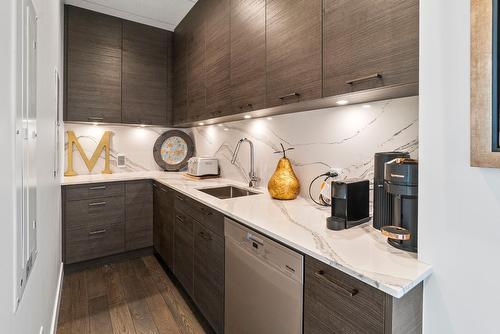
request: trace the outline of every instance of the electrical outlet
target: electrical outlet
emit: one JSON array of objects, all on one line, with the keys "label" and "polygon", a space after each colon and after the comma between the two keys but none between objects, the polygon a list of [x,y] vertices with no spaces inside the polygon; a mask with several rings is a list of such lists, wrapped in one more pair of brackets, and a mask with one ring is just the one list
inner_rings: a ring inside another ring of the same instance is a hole
[{"label": "electrical outlet", "polygon": [[126,167],[126,156],[123,154],[117,154],[117,167],[122,168]]},{"label": "electrical outlet", "polygon": [[338,177],[342,176],[343,172],[343,169],[341,168],[332,168],[334,167],[330,168],[329,172],[332,172],[330,173],[334,172],[338,174],[338,176],[336,177]]}]

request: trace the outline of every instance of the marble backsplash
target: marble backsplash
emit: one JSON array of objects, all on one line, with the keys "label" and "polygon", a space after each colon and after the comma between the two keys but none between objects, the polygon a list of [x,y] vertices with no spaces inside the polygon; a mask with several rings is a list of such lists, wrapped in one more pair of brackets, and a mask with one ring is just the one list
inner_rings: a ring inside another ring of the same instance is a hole
[{"label": "marble backsplash", "polygon": [[[111,147],[110,158],[111,170],[116,173],[140,171],[161,170],[153,158],[153,146],[158,137],[168,129],[166,128],[155,127],[95,125],[69,123],[64,126],[65,132],[73,130],[88,158],[92,156],[104,132],[108,130],[112,132],[110,147]],[[104,152],[101,156],[91,174],[88,170],[76,148],[74,148],[73,159],[73,167],[76,172],[81,175],[92,174],[100,174],[104,167]],[[126,168],[117,168],[116,158],[118,154],[124,154],[126,157]],[[67,167],[67,137],[65,134],[64,161],[64,171]]]},{"label": "marble backsplash", "polygon": [[[274,171],[280,155],[272,152],[279,150],[281,142],[286,148],[293,147],[287,154],[301,183],[301,192],[305,197],[310,181],[316,176],[333,168],[340,172],[340,178],[373,178],[373,156],[375,152],[398,150],[409,151],[413,157],[418,158],[418,97],[411,97],[399,99],[375,102],[369,104],[347,106],[276,116],[271,119],[266,118],[243,120],[220,125],[202,126],[185,130],[194,138],[197,156],[216,156],[219,160],[223,177],[239,181],[248,182],[249,161],[249,146],[245,143],[241,149],[235,166],[229,163],[238,139],[246,137],[253,141],[255,148],[255,165],[257,176],[261,178],[260,186],[266,186],[268,180]],[[152,149],[157,137],[167,129],[154,127],[100,126],[77,124],[65,124],[65,131],[74,130],[87,155],[91,156],[104,131],[113,131],[111,147],[111,167],[114,172],[122,172],[152,170],[159,170],[152,155]],[[90,174],[76,151],[74,157],[74,168],[80,174]],[[125,168],[116,168],[116,154],[126,154],[128,163]],[[101,158],[92,173],[100,173],[104,162]],[[67,157],[65,153],[65,165]]]},{"label": "marble backsplash", "polygon": [[244,120],[225,124],[221,126],[205,126],[191,129],[196,144],[197,154],[201,156],[216,156],[219,160],[223,177],[240,181],[247,182],[249,167],[249,146],[245,143],[241,148],[236,165],[229,163],[238,139],[246,137],[253,141],[255,148],[256,173],[261,179],[260,185],[266,186],[268,180],[274,171],[281,155],[272,153],[280,149],[280,142],[287,148],[294,147],[287,154],[301,183],[301,194],[306,197],[309,184],[314,177],[327,171],[332,168],[338,171],[341,179],[354,178],[373,179],[373,160],[375,152],[399,150],[410,152],[413,158],[418,158],[418,96],[399,99],[383,101],[362,105],[355,105],[277,116],[267,119]]}]

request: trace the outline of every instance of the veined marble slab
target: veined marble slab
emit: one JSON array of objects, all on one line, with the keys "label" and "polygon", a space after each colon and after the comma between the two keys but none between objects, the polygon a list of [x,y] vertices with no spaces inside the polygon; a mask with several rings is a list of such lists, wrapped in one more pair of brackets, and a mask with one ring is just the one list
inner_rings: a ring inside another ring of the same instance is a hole
[{"label": "veined marble slab", "polygon": [[215,179],[199,181],[186,178],[179,173],[153,172],[122,173],[107,175],[84,175],[64,178],[62,184],[67,185],[147,179],[154,179],[200,202],[221,212],[227,216],[287,245],[292,248],[317,259],[393,296],[399,298],[421,282],[432,273],[431,266],[418,260],[417,255],[399,250],[388,245],[385,237],[368,223],[343,231],[333,231],[326,228],[326,219],[330,214],[330,208],[318,208],[309,201],[301,197],[292,201],[283,201],[273,200],[264,188],[256,189],[262,193],[253,196],[222,200],[199,191],[198,189],[231,184],[244,187],[244,184],[224,179]]}]

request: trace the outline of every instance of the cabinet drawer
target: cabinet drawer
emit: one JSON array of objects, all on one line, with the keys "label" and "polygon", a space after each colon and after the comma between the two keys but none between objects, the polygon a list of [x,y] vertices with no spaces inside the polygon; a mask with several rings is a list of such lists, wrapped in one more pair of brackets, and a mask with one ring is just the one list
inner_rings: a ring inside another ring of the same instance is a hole
[{"label": "cabinet drawer", "polygon": [[305,277],[304,298],[305,328],[316,328],[308,322],[314,320],[308,315],[313,315],[334,333],[384,333],[385,294],[378,290],[344,273],[310,257],[305,258]]},{"label": "cabinet drawer", "polygon": [[100,225],[90,226],[68,231],[66,234],[66,259],[65,263],[68,264],[105,256],[122,252],[124,251],[124,226],[119,224],[104,224]]},{"label": "cabinet drawer", "polygon": [[89,226],[95,226],[104,222],[111,224],[123,224],[124,220],[124,197],[106,197],[108,198],[84,199],[86,200],[70,201],[66,202],[65,211],[65,226],[66,230],[72,230]]},{"label": "cabinet drawer", "polygon": [[65,186],[65,192],[66,200],[70,201],[75,200],[98,198],[113,196],[122,196],[124,193],[124,184],[120,182],[115,183],[100,183],[84,185],[70,186]]},{"label": "cabinet drawer", "polygon": [[220,236],[224,236],[224,216],[219,212],[180,193],[176,193],[175,204],[175,208],[180,211],[188,215],[189,215],[202,225]]}]

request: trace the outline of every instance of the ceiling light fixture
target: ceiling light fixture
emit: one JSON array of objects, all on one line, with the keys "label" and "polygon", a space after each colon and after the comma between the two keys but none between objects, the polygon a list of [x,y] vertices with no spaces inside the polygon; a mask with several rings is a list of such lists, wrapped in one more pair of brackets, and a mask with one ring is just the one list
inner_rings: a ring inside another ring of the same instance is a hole
[{"label": "ceiling light fixture", "polygon": [[198,125],[201,126],[205,125],[205,123],[201,122],[199,122]]},{"label": "ceiling light fixture", "polygon": [[245,115],[244,117],[245,119],[249,119],[253,117],[250,115]]},{"label": "ceiling light fixture", "polygon": [[364,104],[363,107],[364,108],[369,108],[372,106],[368,104]]},{"label": "ceiling light fixture", "polygon": [[270,117],[265,118],[268,120],[272,120],[274,118]]},{"label": "ceiling light fixture", "polygon": [[349,102],[350,101],[344,100],[340,100],[335,103],[338,105],[347,105]]}]

